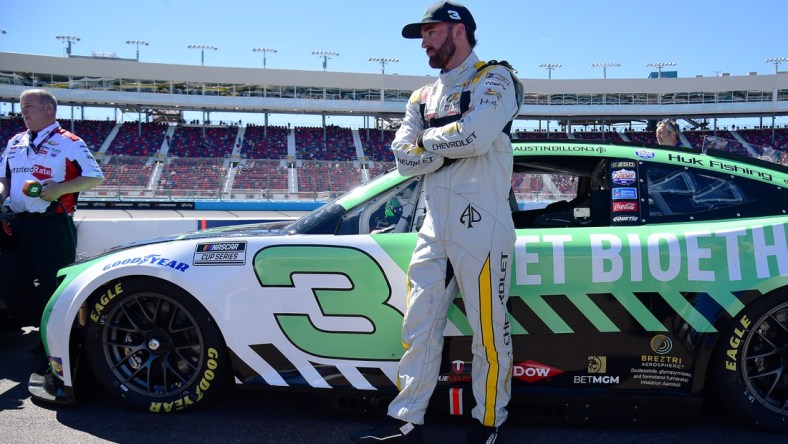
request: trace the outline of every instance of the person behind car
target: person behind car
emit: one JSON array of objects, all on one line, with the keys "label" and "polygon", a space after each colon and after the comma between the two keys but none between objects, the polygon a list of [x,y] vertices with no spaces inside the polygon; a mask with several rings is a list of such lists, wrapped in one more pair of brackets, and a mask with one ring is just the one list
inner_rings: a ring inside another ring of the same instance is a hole
[{"label": "person behind car", "polygon": [[358,443],[420,442],[426,409],[438,379],[448,310],[459,288],[473,333],[472,388],[477,403],[471,414],[478,421],[468,436],[468,442],[493,443],[498,435],[498,429],[506,419],[511,386],[512,349],[507,304],[511,274],[510,267],[515,238],[509,196],[513,166],[513,151],[509,135],[511,122],[518,112],[522,101],[522,85],[506,62],[481,62],[474,52],[476,23],[466,6],[450,1],[442,1],[429,6],[421,21],[404,27],[401,34],[406,38],[421,39],[431,67],[441,71],[437,81],[414,92],[407,105],[405,117],[391,144],[399,172],[406,176],[424,175],[426,214],[408,270],[408,303],[403,323],[402,338],[406,349],[398,368],[398,395],[388,407],[388,420],[373,430],[351,434],[351,439]]},{"label": "person behind car", "polygon": [[656,130],[656,137],[658,144],[672,146],[682,146],[679,136],[679,128],[677,122],[672,119],[664,119],[658,123]]},{"label": "person behind car", "polygon": [[76,256],[76,231],[72,218],[79,193],[102,183],[103,173],[83,140],[62,128],[56,120],[57,101],[53,94],[43,89],[29,89],[21,93],[20,100],[21,113],[27,130],[12,137],[0,158],[0,203],[7,199],[11,215],[2,218],[6,249],[0,256],[0,271],[3,277],[2,298],[24,326],[39,326],[46,303],[56,288],[58,270],[74,261]]}]

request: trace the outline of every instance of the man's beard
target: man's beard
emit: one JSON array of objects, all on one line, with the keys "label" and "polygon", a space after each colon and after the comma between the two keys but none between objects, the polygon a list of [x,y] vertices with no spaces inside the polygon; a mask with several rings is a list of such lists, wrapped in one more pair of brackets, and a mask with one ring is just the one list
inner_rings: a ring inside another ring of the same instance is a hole
[{"label": "man's beard", "polygon": [[441,47],[435,48],[436,52],[434,55],[429,57],[429,63],[430,67],[443,69],[455,55],[456,47],[451,37],[451,30],[450,28],[446,38]]}]

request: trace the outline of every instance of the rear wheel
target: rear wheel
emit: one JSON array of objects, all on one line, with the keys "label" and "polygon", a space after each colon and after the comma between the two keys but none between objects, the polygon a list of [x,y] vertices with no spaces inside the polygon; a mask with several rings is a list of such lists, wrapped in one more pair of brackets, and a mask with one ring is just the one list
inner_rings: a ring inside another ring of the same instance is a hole
[{"label": "rear wheel", "polygon": [[120,279],[103,288],[91,305],[85,344],[88,358],[97,380],[111,395],[136,408],[154,412],[170,412],[180,410],[206,402],[224,388],[230,373],[225,344],[218,328],[209,313],[182,289],[170,283],[148,279]]},{"label": "rear wheel", "polygon": [[765,295],[750,305],[735,317],[731,325],[722,337],[713,362],[716,390],[729,409],[737,416],[761,428],[782,433],[788,433],[788,291],[782,290],[781,292]]}]

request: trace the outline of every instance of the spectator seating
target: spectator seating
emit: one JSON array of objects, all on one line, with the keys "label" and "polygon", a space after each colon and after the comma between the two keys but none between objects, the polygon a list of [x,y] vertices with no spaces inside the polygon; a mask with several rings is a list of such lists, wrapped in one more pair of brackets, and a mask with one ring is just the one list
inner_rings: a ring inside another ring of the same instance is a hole
[{"label": "spectator seating", "polygon": [[238,131],[237,126],[178,126],[169,142],[168,156],[183,157],[220,158],[229,157],[235,144]]},{"label": "spectator seating", "polygon": [[149,163],[150,158],[146,157],[128,156],[114,155],[107,158],[100,166],[105,177],[104,181],[100,187],[137,187],[141,188],[146,187],[150,179],[153,168]]},{"label": "spectator seating", "polygon": [[640,144],[657,144],[656,136],[654,131],[629,131],[625,133],[633,143]]},{"label": "spectator seating", "polygon": [[749,143],[759,147],[765,146],[784,151],[788,150],[788,129],[778,129],[774,131],[774,140],[772,140],[772,129],[738,129],[737,133]]},{"label": "spectator seating", "polygon": [[392,169],[396,168],[396,164],[394,160],[388,162],[375,161],[374,166],[370,166],[368,173],[370,178],[375,177],[388,171]]},{"label": "spectator seating", "polygon": [[512,133],[513,140],[534,140],[555,139],[567,139],[568,137],[566,133],[561,131],[557,132],[554,131],[548,132],[544,130],[540,130],[528,131],[519,130]]},{"label": "spectator seating", "polygon": [[282,166],[279,160],[273,160],[253,159],[239,165],[236,171],[233,186],[233,191],[245,190],[257,192],[262,190],[266,190],[264,194],[274,191],[283,192],[288,189],[288,172],[286,167]]},{"label": "spectator seating", "polygon": [[602,140],[616,142],[622,142],[623,140],[618,132],[604,131],[581,131],[577,132],[573,132],[574,138],[584,140]]},{"label": "spectator seating", "polygon": [[[94,151],[98,150],[109,135],[116,123],[112,121],[90,120],[75,120],[72,131],[72,121],[69,119],[59,119],[58,121],[63,129],[72,132],[84,140],[88,147]],[[19,133],[27,130],[22,118],[12,118],[10,119],[2,119],[0,126],[0,138],[3,142],[3,148],[10,138]]]},{"label": "spectator seating", "polygon": [[250,125],[246,127],[241,148],[241,156],[251,159],[279,159],[285,157],[288,149],[287,142],[288,131],[286,127],[282,126],[254,126]]},{"label": "spectator seating", "polygon": [[110,134],[116,123],[109,120],[73,120],[73,132],[72,129],[72,121],[69,119],[60,119],[59,122],[62,128],[72,132],[81,138],[92,151],[98,151],[101,146]]},{"label": "spectator seating", "polygon": [[223,159],[209,158],[172,158],[167,161],[159,178],[158,190],[167,190],[167,194],[174,197],[183,196],[218,197],[220,193],[227,174],[227,169],[223,164]]},{"label": "spectator seating", "polygon": [[136,156],[150,156],[158,152],[163,141],[168,128],[166,124],[142,122],[141,126],[138,122],[125,122],[121,126],[116,136],[107,151],[108,154],[112,154]]},{"label": "spectator seating", "polygon": [[[684,130],[682,133],[690,143],[692,148],[699,149],[703,148],[705,137],[717,137],[732,140],[736,140],[734,136],[727,130],[716,130],[716,135],[714,130]],[[742,154],[747,155],[746,150],[739,153]]]},{"label": "spectator seating", "polygon": [[541,174],[514,174],[512,178],[512,189],[519,199],[529,201],[548,199],[547,200],[561,199],[565,196],[570,195],[574,195],[576,191],[577,182],[572,180],[571,176],[567,175],[562,175],[552,176],[552,184],[545,184],[545,177]]},{"label": "spectator seating", "polygon": [[394,162],[394,157],[390,147],[395,135],[396,130],[388,130],[368,129],[359,129],[359,134],[362,144],[365,156],[374,161]]},{"label": "spectator seating", "polygon": [[295,127],[296,150],[297,156],[307,160],[322,160],[345,161],[351,160],[356,157],[356,151],[353,139],[352,132],[349,128],[345,128],[332,125],[325,126],[325,141],[323,137],[323,128],[317,127]]},{"label": "spectator seating", "polygon": [[[206,126],[204,139],[201,125],[179,126],[169,142],[169,151],[173,156],[161,165],[161,174],[152,190],[148,190],[155,165],[152,158],[165,140],[168,124],[127,122],[123,124],[104,157],[99,159],[106,181],[96,189],[97,195],[111,197],[125,190],[146,190],[154,195],[213,198],[220,195],[227,173],[223,160],[239,142],[243,159],[237,169],[233,184],[233,191],[246,191],[270,197],[270,193],[288,193],[288,171],[279,161],[288,155],[288,127],[247,125],[243,141],[237,140],[238,130],[236,126]],[[334,126],[326,126],[324,143],[322,127],[295,127],[296,152],[302,163],[296,170],[299,192],[318,193],[329,191],[336,194],[349,190],[360,183],[362,174],[351,161],[357,157],[351,129]],[[788,128],[768,129],[736,128],[732,130],[686,130],[682,132],[693,148],[700,149],[706,136],[715,136],[734,141],[740,136],[753,146],[753,151],[744,150],[738,143],[731,143],[721,148],[745,155],[758,155],[765,159],[788,164]],[[371,178],[395,167],[390,147],[396,131],[361,128],[359,132],[364,154],[373,164],[367,172]],[[559,178],[554,184],[544,184],[540,175],[514,177],[512,184],[518,195],[540,197],[546,193],[568,193],[574,185]],[[75,120],[73,131],[85,141],[91,149],[98,150],[111,132],[115,123],[111,121]],[[25,131],[24,122],[19,116],[0,120],[0,137],[5,143],[15,134]],[[553,139],[558,141],[568,139],[563,131],[519,131],[513,134],[515,140]],[[654,131],[626,131],[628,138],[636,144],[656,144]],[[579,131],[572,134],[574,138],[585,140],[602,140],[600,131]],[[604,140],[622,141],[621,132],[604,132]],[[71,131],[72,120],[60,119],[60,125]]]},{"label": "spectator seating", "polygon": [[13,117],[15,118],[4,119],[0,120],[0,140],[2,141],[2,145],[0,148],[4,150],[8,141],[14,136],[19,133],[26,131],[26,128],[23,119],[20,117]]},{"label": "spectator seating", "polygon": [[304,161],[302,168],[298,170],[299,174],[299,191],[306,192],[316,192],[329,190],[333,192],[344,192],[349,190],[360,184],[360,176],[358,171],[352,167],[353,163],[347,162],[323,161]]}]

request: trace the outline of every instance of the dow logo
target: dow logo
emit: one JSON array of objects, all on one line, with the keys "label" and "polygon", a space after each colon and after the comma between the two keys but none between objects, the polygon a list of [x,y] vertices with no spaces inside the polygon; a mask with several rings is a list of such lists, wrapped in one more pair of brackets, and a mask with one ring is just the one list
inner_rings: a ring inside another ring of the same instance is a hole
[{"label": "dow logo", "polygon": [[514,365],[512,371],[512,376],[523,381],[531,383],[550,378],[565,373],[561,370],[535,361],[526,361]]}]

